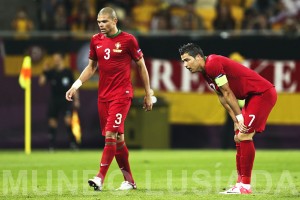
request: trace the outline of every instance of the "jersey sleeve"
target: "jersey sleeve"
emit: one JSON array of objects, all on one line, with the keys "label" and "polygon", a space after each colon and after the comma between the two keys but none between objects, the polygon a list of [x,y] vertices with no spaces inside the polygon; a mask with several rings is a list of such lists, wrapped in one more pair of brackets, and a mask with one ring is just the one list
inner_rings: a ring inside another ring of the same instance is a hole
[{"label": "jersey sleeve", "polygon": [[210,59],[209,60],[205,67],[205,70],[208,76],[212,78],[214,80],[218,77],[220,77],[224,75],[226,75],[222,65],[220,61],[219,61],[217,57],[214,57]]},{"label": "jersey sleeve", "polygon": [[94,43],[94,37],[92,37],[90,43],[89,58],[89,59],[93,60],[97,60],[97,56]]},{"label": "jersey sleeve", "polygon": [[135,37],[133,35],[130,39],[129,44],[129,48],[130,54],[133,60],[137,61],[143,57],[143,54],[141,50]]}]

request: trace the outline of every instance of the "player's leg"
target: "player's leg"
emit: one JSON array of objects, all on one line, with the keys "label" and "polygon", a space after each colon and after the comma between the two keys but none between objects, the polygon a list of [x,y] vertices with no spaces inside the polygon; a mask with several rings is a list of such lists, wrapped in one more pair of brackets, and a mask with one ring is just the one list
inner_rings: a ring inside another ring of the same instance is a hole
[{"label": "player's leg", "polygon": [[[98,112],[101,130],[103,136],[105,136],[105,129],[107,121],[108,113],[108,103],[106,102],[98,102]],[[102,180],[101,176],[95,176],[95,177],[88,180],[89,185],[94,188],[95,191],[101,191],[102,189],[103,180]],[[103,150],[101,159],[103,158],[104,151],[105,150]],[[101,161],[100,159],[100,166],[98,167],[101,167]],[[99,168],[99,172],[98,175],[100,173],[100,169]]]},{"label": "player's leg", "polygon": [[233,186],[227,190],[219,193],[223,194],[240,194],[240,190],[241,178],[242,177],[241,174],[241,157],[240,142],[237,137],[237,136],[239,132],[237,129],[235,132],[234,139],[236,146],[236,164],[237,176],[237,180],[234,186]]},{"label": "player's leg", "polygon": [[241,182],[241,167],[240,163],[241,153],[240,146],[240,142],[237,138],[237,136],[239,132],[238,130],[236,131],[235,132],[234,139],[236,146],[236,164],[237,176],[238,174],[236,184],[237,188]]},{"label": "player's leg", "polygon": [[95,189],[93,190],[96,190],[101,191],[107,172],[114,157],[116,152],[116,138],[117,132],[105,131],[105,146],[103,150],[101,159],[100,164],[100,168],[98,173],[96,177],[93,178],[88,180],[89,185]]},{"label": "player's leg", "polygon": [[222,194],[247,194],[251,193],[251,184],[250,186],[252,168],[254,162],[255,150],[253,142],[253,137],[255,133],[255,132],[247,134],[243,133],[240,133],[237,129],[235,136],[234,135],[234,140],[236,143],[236,162],[237,176],[238,174],[237,180],[235,185],[229,189],[223,192],[219,192]]},{"label": "player's leg", "polygon": [[116,100],[112,106],[115,114],[117,117],[115,120],[113,125],[112,125],[118,133],[117,138],[117,149],[115,157],[118,164],[124,176],[125,181],[123,181],[121,185],[118,189],[121,190],[125,190],[136,189],[136,185],[133,179],[128,159],[129,155],[128,149],[125,143],[124,138],[124,123],[130,108],[131,104],[131,98],[126,98],[122,99]]},{"label": "player's leg", "polygon": [[102,156],[100,164],[100,168],[97,176],[101,178],[103,183],[106,176],[107,172],[114,157],[116,153],[116,137],[117,133],[116,132],[106,131],[105,142],[105,146],[103,150]]},{"label": "player's leg", "polygon": [[[98,178],[97,180],[101,179],[101,188],[104,181],[107,172],[112,161],[115,156],[116,152],[116,148],[117,134],[118,132],[123,133],[124,131],[124,122],[130,106],[130,102],[128,105],[128,101],[131,101],[131,99],[118,99],[113,101],[107,102],[98,102],[98,109],[102,131],[102,135],[105,135],[105,146],[102,155],[99,172],[97,176]],[[89,181],[90,185],[93,186],[90,181]]]},{"label": "player's leg", "polygon": [[241,193],[245,193],[245,194],[253,192],[251,190],[251,178],[252,172],[255,156],[255,147],[253,141],[253,136],[255,135],[255,131],[251,133],[240,133],[236,136],[240,142],[240,164],[241,182],[240,187]]},{"label": "player's leg", "polygon": [[137,188],[132,175],[129,162],[129,152],[124,140],[124,134],[118,134],[117,139],[117,149],[115,157],[119,167],[123,174],[125,180],[118,189],[119,190],[126,190],[135,189]]},{"label": "player's leg", "polygon": [[247,99],[246,104],[243,110],[244,122],[249,129],[247,133],[239,133],[237,137],[240,142],[241,154],[240,162],[241,164],[241,193],[251,193],[251,177],[255,156],[255,146],[253,140],[253,138],[256,132],[262,132],[264,131],[267,119],[271,111],[274,106],[277,99],[277,95],[275,90],[276,89],[272,88],[260,95],[255,95],[249,99]]}]

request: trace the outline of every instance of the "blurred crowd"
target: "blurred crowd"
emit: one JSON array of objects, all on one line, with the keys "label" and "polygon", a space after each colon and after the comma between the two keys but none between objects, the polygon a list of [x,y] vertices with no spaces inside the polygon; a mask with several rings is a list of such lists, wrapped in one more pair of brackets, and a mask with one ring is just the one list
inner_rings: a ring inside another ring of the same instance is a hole
[{"label": "blurred crowd", "polygon": [[[108,6],[112,7],[116,10],[119,20],[119,27],[124,30],[138,31],[144,33],[163,31],[170,31],[174,32],[178,31],[203,30],[208,31],[245,30],[258,31],[271,30],[275,31],[282,30],[287,33],[291,34],[299,32],[300,18],[300,0],[37,0],[39,5],[38,14],[38,20],[32,20],[28,16],[26,6],[19,9],[16,14],[11,24],[13,29],[20,32],[35,30],[63,31],[82,32],[98,30],[96,20],[98,11],[103,7]],[[36,21],[36,25],[32,22]]]}]

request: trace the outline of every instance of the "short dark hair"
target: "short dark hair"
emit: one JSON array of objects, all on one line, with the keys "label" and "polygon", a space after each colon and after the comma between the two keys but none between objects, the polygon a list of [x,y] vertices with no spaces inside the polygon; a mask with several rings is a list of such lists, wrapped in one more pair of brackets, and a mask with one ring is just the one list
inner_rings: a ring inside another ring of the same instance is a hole
[{"label": "short dark hair", "polygon": [[101,14],[106,15],[107,14],[112,19],[116,18],[117,20],[117,15],[114,9],[113,9],[109,7],[105,7],[103,8],[99,11],[98,15],[103,15]]},{"label": "short dark hair", "polygon": [[189,43],[185,44],[179,48],[179,52],[181,56],[182,55],[186,53],[188,53],[190,56],[195,57],[196,57],[196,55],[200,54],[202,58],[203,56],[204,58],[204,55],[202,49],[197,45],[193,43]]}]

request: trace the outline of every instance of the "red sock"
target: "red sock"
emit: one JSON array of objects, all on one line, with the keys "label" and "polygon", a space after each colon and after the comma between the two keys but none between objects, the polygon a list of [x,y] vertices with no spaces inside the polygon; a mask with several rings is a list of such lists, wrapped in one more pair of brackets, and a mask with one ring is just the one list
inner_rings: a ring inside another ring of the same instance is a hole
[{"label": "red sock", "polygon": [[251,174],[253,166],[255,155],[255,149],[254,144],[252,140],[248,140],[244,141],[241,141],[240,143],[241,153],[241,157],[240,161],[241,163],[241,167],[242,183],[246,184],[250,184],[251,182]]},{"label": "red sock", "polygon": [[108,138],[110,139],[105,139],[105,146],[103,151],[100,165],[100,169],[98,174],[97,176],[101,178],[103,183],[107,172],[112,161],[116,153],[116,139],[114,139]]},{"label": "red sock", "polygon": [[117,162],[119,167],[121,170],[123,174],[125,180],[131,183],[135,183],[134,182],[132,175],[128,158],[129,156],[129,154],[127,146],[126,146],[124,141],[117,143],[117,150],[115,156]]},{"label": "red sock", "polygon": [[238,175],[237,179],[237,183],[240,183],[241,181],[241,170],[240,159],[241,161],[240,157],[241,159],[240,143],[237,143],[236,141],[236,163],[237,175]]}]

